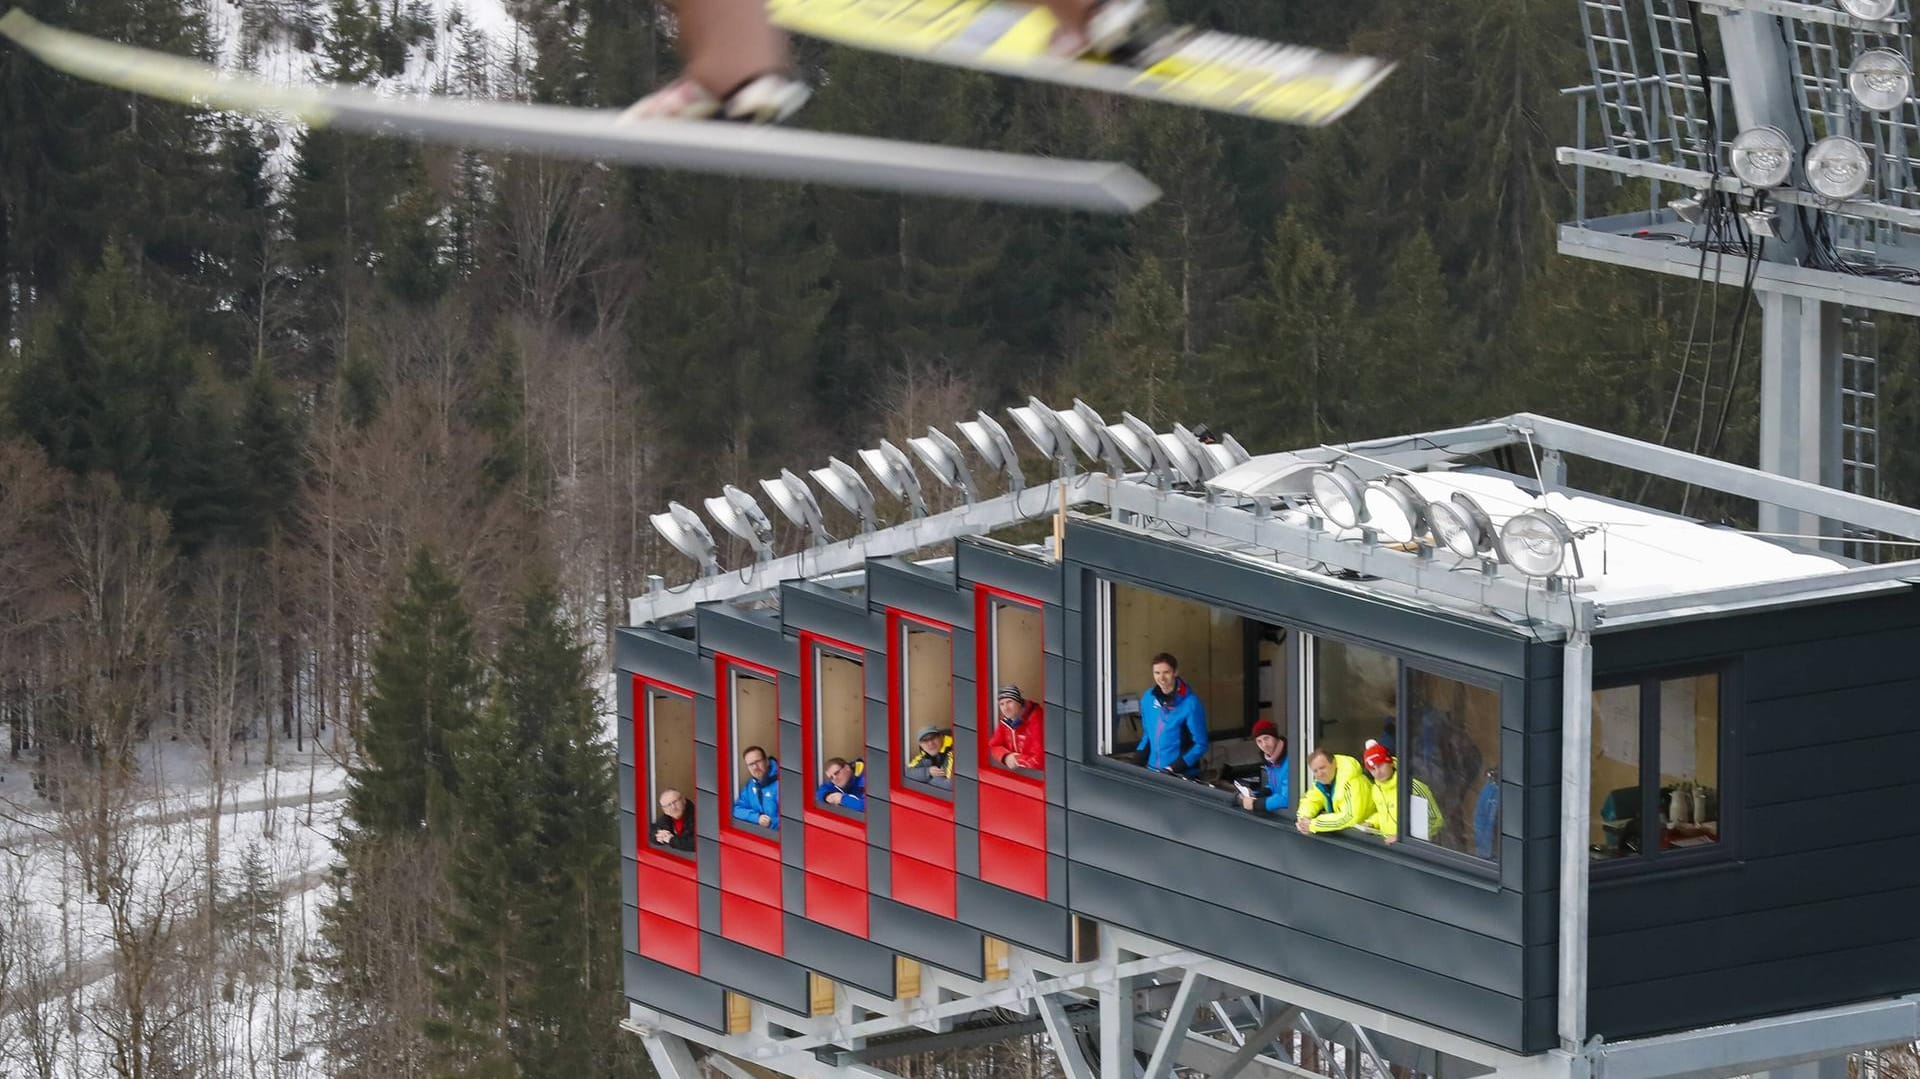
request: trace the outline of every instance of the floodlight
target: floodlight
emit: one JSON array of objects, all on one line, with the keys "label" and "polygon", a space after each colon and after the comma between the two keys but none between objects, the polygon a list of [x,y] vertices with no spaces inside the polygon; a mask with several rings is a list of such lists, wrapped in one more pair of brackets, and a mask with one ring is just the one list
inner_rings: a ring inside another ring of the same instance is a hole
[{"label": "floodlight", "polygon": [[836,457],[830,457],[828,467],[810,470],[809,475],[837,502],[860,520],[862,532],[871,532],[874,526],[874,500],[870,489],[853,468]]},{"label": "floodlight", "polygon": [[1361,484],[1348,468],[1332,466],[1312,475],[1310,482],[1314,502],[1327,520],[1342,530],[1354,528],[1367,519],[1367,510]]},{"label": "floodlight", "polygon": [[1142,420],[1130,413],[1122,411],[1122,423],[1137,444],[1141,447],[1144,458],[1129,450],[1127,455],[1148,472],[1159,473],[1172,480],[1184,480],[1186,475],[1181,472],[1178,459],[1173,455],[1172,436],[1168,436],[1164,439]]},{"label": "floodlight", "polygon": [[1892,16],[1897,6],[1897,0],[1838,0],[1839,6],[1849,14],[1866,21],[1884,21]]},{"label": "floodlight", "polygon": [[1865,148],[1857,141],[1847,136],[1835,135],[1820,140],[1807,152],[1805,164],[1808,185],[1820,196],[1835,200],[1850,199],[1860,194],[1865,188],[1870,176],[1869,160]]},{"label": "floodlight", "polygon": [[926,511],[919,483],[905,454],[889,441],[883,438],[878,449],[862,449],[857,452],[862,462],[890,495],[908,506],[911,516],[916,517],[924,516]]},{"label": "floodlight", "polygon": [[1168,432],[1155,435],[1170,466],[1174,479],[1189,483],[1201,482],[1201,467],[1197,454],[1184,443],[1175,433]]},{"label": "floodlight", "polygon": [[1367,484],[1362,494],[1368,523],[1393,543],[1410,543],[1421,533],[1426,522],[1427,501],[1406,479],[1396,476]]},{"label": "floodlight", "polygon": [[1252,455],[1230,434],[1221,434],[1219,446],[1227,451],[1228,455],[1234,466],[1245,463],[1252,459]]},{"label": "floodlight", "polygon": [[1755,236],[1764,239],[1777,239],[1779,234],[1779,215],[1774,209],[1742,211],[1739,216],[1746,228]]},{"label": "floodlight", "polygon": [[1061,413],[1061,419],[1087,457],[1102,461],[1111,476],[1117,477],[1125,472],[1125,464],[1121,449],[1104,420],[1096,410],[1076,398],[1073,403],[1072,412],[1074,422],[1069,423],[1067,413]]},{"label": "floodlight", "polygon": [[1052,458],[1056,457],[1057,449],[1053,430],[1031,406],[1016,406],[1008,409],[1008,413],[1023,434],[1044,457]]},{"label": "floodlight", "polygon": [[814,546],[823,545],[831,539],[824,526],[823,514],[811,490],[804,481],[789,470],[783,468],[779,477],[759,481],[762,488],[784,516],[795,525],[807,530]]},{"label": "floodlight", "polygon": [[1427,505],[1428,522],[1436,539],[1450,551],[1461,558],[1471,558],[1492,548],[1496,537],[1490,518],[1477,502],[1464,492],[1455,492],[1448,501],[1434,501]]},{"label": "floodlight", "polygon": [[909,447],[931,474],[946,486],[961,490],[965,501],[970,504],[975,500],[975,491],[959,447],[946,435],[937,428],[929,426],[927,436],[907,439]]},{"label": "floodlight", "polygon": [[1107,433],[1114,443],[1136,467],[1148,472],[1164,471],[1167,465],[1159,451],[1157,438],[1152,437],[1152,431],[1147,431],[1145,437],[1131,425],[1124,423],[1107,424]]},{"label": "floodlight", "polygon": [[758,559],[765,560],[771,557],[773,535],[771,523],[752,496],[732,485],[723,485],[723,496],[705,498],[705,506],[710,516],[730,533],[753,546]]},{"label": "floodlight", "polygon": [[1194,482],[1204,482],[1222,471],[1218,460],[1210,454],[1207,446],[1196,433],[1179,423],[1174,423],[1173,435],[1183,450],[1192,458],[1194,467],[1188,474]]},{"label": "floodlight", "polygon": [[1878,112],[1887,112],[1898,108],[1907,100],[1912,88],[1912,72],[1906,60],[1900,53],[1887,49],[1872,49],[1855,57],[1848,71],[1848,86],[1853,95],[1865,109]]},{"label": "floodlight", "polygon": [[656,531],[678,551],[701,566],[703,576],[716,573],[718,568],[715,553],[715,545],[711,534],[697,515],[679,502],[670,502],[668,512],[651,514],[649,520]]},{"label": "floodlight", "polygon": [[1674,200],[1668,203],[1668,208],[1672,210],[1678,219],[1684,223],[1691,225],[1698,224],[1702,216],[1703,199],[1697,195]]},{"label": "floodlight", "polygon": [[1515,515],[1502,525],[1499,532],[1499,547],[1505,560],[1529,577],[1546,578],[1559,574],[1573,545],[1573,535],[1564,521],[1556,514],[1544,509],[1531,509]]},{"label": "floodlight", "polygon": [[1742,130],[1733,140],[1730,153],[1732,169],[1741,181],[1755,188],[1774,188],[1786,183],[1791,177],[1795,148],[1788,136],[1775,126],[1759,125]]},{"label": "floodlight", "polygon": [[963,435],[989,466],[1005,475],[1010,491],[1017,492],[1024,488],[1024,477],[1018,463],[1017,453],[1004,428],[984,411],[978,411],[974,421],[961,421],[957,425]]}]

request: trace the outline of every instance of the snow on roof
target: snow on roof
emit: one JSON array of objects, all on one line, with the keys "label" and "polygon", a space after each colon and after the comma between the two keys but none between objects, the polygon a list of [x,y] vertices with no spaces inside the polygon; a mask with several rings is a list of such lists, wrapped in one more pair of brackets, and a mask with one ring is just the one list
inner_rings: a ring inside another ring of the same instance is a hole
[{"label": "snow on roof", "polygon": [[[1838,573],[1848,565],[1839,559],[1794,551],[1753,535],[1588,496],[1555,492],[1535,497],[1508,479],[1463,471],[1406,473],[1404,477],[1429,501],[1449,499],[1454,492],[1466,492],[1486,510],[1496,529],[1514,514],[1540,507],[1558,514],[1576,532],[1595,530],[1575,540],[1581,571],[1577,591],[1612,600]],[[1572,573],[1574,563],[1570,557],[1566,572]]]}]

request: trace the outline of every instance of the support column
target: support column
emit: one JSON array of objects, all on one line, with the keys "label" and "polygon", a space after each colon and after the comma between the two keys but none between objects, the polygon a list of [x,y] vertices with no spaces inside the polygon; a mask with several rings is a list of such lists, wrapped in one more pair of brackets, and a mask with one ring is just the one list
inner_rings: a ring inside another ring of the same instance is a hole
[{"label": "support column", "polygon": [[656,1072],[663,1079],[701,1079],[701,1074],[685,1041],[677,1035],[661,1033],[643,1036],[643,1041]]},{"label": "support column", "polygon": [[[1134,1028],[1133,977],[1121,977],[1099,990],[1099,1042],[1101,1079],[1136,1079],[1137,1065],[1134,1054]],[[1121,954],[1112,934],[1104,932],[1100,934],[1100,962],[1103,967],[1118,968],[1121,962]]]},{"label": "support column", "polygon": [[1578,1055],[1586,1039],[1586,1011],[1588,980],[1588,896],[1592,721],[1591,633],[1587,629],[1573,631],[1563,649],[1563,699],[1561,723],[1560,814],[1561,839],[1559,884],[1558,973],[1558,1034],[1562,1050]]},{"label": "support column", "polygon": [[1756,1073],[1753,1079],[1851,1079],[1850,1056],[1844,1054]]},{"label": "support column", "polygon": [[[1834,488],[1842,487],[1841,390],[1841,308],[1837,305],[1770,293],[1761,294],[1763,319],[1760,454],[1760,469]],[[1760,531],[1837,537],[1837,528],[1830,520],[1761,503],[1758,520]],[[1838,549],[1828,542],[1822,548]]]}]

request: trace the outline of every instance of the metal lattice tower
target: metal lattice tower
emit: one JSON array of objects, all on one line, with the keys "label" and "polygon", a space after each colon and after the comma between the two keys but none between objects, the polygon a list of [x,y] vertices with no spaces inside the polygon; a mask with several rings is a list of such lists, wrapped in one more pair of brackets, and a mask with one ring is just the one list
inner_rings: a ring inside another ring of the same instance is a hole
[{"label": "metal lattice tower", "polygon": [[[1878,334],[1872,311],[1850,307],[1843,315],[1842,450],[1844,489],[1852,493],[1878,498],[1881,490],[1879,416]],[[1878,545],[1870,543],[1849,544],[1851,556],[1867,561],[1880,561]],[[1876,536],[1849,529],[1845,533],[1849,538],[1870,539]]]}]

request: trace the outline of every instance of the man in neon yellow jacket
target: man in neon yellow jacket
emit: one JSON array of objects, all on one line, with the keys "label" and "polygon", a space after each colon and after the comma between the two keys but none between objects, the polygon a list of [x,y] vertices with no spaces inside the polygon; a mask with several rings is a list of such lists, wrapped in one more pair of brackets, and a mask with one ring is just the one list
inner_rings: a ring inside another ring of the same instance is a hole
[{"label": "man in neon yellow jacket", "polygon": [[1310,779],[1297,812],[1296,829],[1303,834],[1327,833],[1354,827],[1363,823],[1372,813],[1372,788],[1356,758],[1344,755],[1332,755],[1323,749],[1316,749],[1308,759]]},{"label": "man in neon yellow jacket", "polygon": [[[1371,777],[1372,812],[1363,823],[1382,834],[1388,844],[1396,843],[1399,837],[1397,791],[1398,780],[1396,763],[1390,751],[1376,741],[1368,740],[1362,759],[1367,772]],[[1427,827],[1424,838],[1431,840],[1437,839],[1444,820],[1432,791],[1424,782],[1415,778],[1411,780],[1413,796],[1425,800]]]}]

